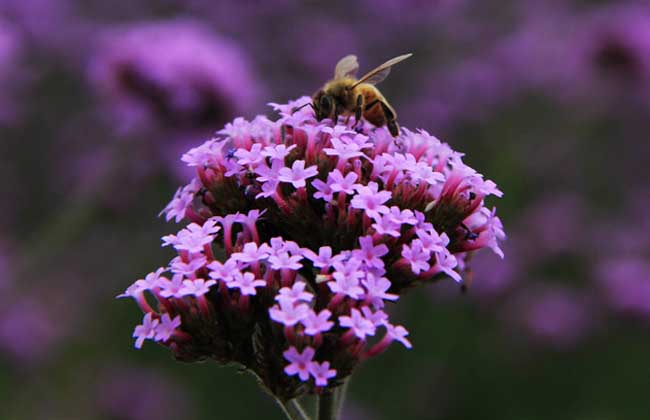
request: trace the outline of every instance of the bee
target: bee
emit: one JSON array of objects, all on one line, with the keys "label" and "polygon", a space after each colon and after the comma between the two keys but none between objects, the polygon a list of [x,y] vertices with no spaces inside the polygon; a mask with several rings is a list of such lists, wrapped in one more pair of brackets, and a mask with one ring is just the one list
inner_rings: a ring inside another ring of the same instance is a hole
[{"label": "bee", "polygon": [[399,135],[399,126],[396,120],[397,116],[396,112],[381,93],[375,86],[386,78],[390,72],[392,66],[412,56],[411,52],[391,59],[370,71],[357,80],[356,76],[359,66],[356,55],[348,55],[339,60],[335,68],[334,77],[312,96],[312,102],[304,105],[310,105],[314,110],[318,121],[327,118],[337,121],[339,114],[348,117],[355,115],[355,125],[360,122],[361,117],[378,127],[386,125],[391,135],[395,137]]}]

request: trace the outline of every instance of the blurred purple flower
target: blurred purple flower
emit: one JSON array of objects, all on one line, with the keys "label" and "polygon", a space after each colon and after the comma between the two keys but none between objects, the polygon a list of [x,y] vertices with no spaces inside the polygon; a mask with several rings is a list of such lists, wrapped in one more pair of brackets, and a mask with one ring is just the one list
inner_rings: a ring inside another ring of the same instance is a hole
[{"label": "blurred purple flower", "polygon": [[580,64],[592,73],[592,78],[596,78],[602,82],[615,84],[617,88],[623,87],[630,93],[635,94],[640,85],[645,87],[643,94],[647,97],[650,93],[649,89],[650,76],[650,7],[631,4],[611,4],[603,7],[595,11],[586,22],[580,42],[584,52],[580,57]]},{"label": "blurred purple flower", "polygon": [[96,395],[98,408],[103,415],[116,420],[146,420],[150,419],[165,420],[185,419],[192,418],[192,411],[186,395],[183,388],[175,384],[165,377],[161,375],[159,371],[149,371],[131,367],[127,368],[114,368],[99,377],[102,378],[97,381]]},{"label": "blurred purple flower", "polygon": [[478,120],[494,114],[495,107],[507,105],[533,92],[570,105],[580,104],[579,111],[617,110],[616,104],[623,102],[638,105],[650,105],[650,8],[636,5],[616,5],[603,5],[595,10],[569,13],[560,6],[540,14],[537,7],[517,19],[515,28],[473,55],[462,59],[433,75],[420,101],[416,101],[407,107],[405,122],[413,120],[426,121],[426,116],[434,127],[451,126],[461,121]]},{"label": "blurred purple flower", "polygon": [[650,321],[650,264],[647,259],[637,258],[629,256],[624,256],[618,259],[614,259],[601,264],[597,269],[596,276],[603,300],[616,312],[642,318]]},{"label": "blurred purple flower", "polygon": [[200,23],[187,20],[144,22],[108,29],[99,36],[97,51],[89,67],[89,78],[106,101],[124,129],[153,125],[183,130],[218,126],[239,113],[250,114],[261,87],[253,75],[247,56],[236,44],[213,33]]},{"label": "blurred purple flower", "polygon": [[529,245],[533,248],[527,250],[528,257],[533,260],[564,253],[577,253],[588,229],[587,209],[580,195],[565,192],[561,192],[553,195],[542,197],[532,204],[522,216],[522,230],[528,237],[535,238],[534,244]]},{"label": "blurred purple flower", "polygon": [[[398,25],[443,23],[441,20],[447,20],[457,16],[469,2],[465,0],[409,0],[398,2],[387,0],[363,0],[359,10],[374,17],[376,19],[380,19],[384,23],[393,23]],[[462,19],[457,19],[457,21],[462,21]]]},{"label": "blurred purple flower", "polygon": [[[296,30],[286,31],[285,45],[291,45],[291,49],[295,49],[298,51],[293,58],[300,61],[296,62],[305,68],[309,77],[319,78],[323,81],[332,77],[336,61],[349,52],[359,52],[361,45],[357,32],[359,28],[353,24],[346,24],[340,20],[329,20],[325,19],[311,20],[299,19],[297,23],[299,25]],[[303,36],[308,32],[311,36]],[[302,87],[299,82],[297,88]],[[315,86],[310,88],[315,90]]]},{"label": "blurred purple flower", "polygon": [[[515,285],[521,274],[520,269],[520,258],[517,245],[517,238],[511,236],[504,244],[504,251],[508,258],[502,259],[492,254],[484,253],[478,253],[472,258],[471,265],[474,276],[469,292],[470,296],[475,297],[481,300],[486,299],[490,300],[506,293]],[[458,294],[457,288],[454,288],[455,295]]]},{"label": "blurred purple flower", "polygon": [[19,112],[19,106],[15,99],[16,89],[14,85],[24,79],[24,74],[25,70],[20,68],[23,51],[23,42],[18,33],[15,27],[2,19],[0,19],[0,125],[8,123],[16,117]]},{"label": "blurred purple flower", "polygon": [[48,47],[61,46],[63,41],[71,41],[79,26],[73,24],[72,18],[71,2],[67,0],[1,0],[0,5],[0,16],[5,18],[14,24],[19,31],[36,43]]},{"label": "blurred purple flower", "polygon": [[21,364],[35,364],[46,358],[50,353],[53,347],[62,336],[63,328],[60,322],[56,322],[43,304],[28,297],[24,297],[4,304],[0,311],[0,353],[4,353]]},{"label": "blurred purple flower", "polygon": [[560,287],[550,287],[542,288],[528,287],[526,291],[514,297],[507,312],[509,324],[517,326],[525,331],[533,341],[562,350],[572,348],[576,346],[591,333],[595,326],[594,311],[590,299],[581,292],[576,292]]}]

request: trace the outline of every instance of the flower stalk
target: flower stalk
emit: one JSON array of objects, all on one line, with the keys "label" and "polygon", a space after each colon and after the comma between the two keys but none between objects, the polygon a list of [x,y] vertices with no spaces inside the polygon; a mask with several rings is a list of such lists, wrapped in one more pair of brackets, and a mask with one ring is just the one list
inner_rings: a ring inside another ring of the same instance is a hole
[{"label": "flower stalk", "polygon": [[324,393],[318,396],[318,420],[337,420],[338,418],[337,411],[335,405],[335,398],[333,393]]},{"label": "flower stalk", "polygon": [[309,416],[306,413],[304,409],[297,400],[293,399],[287,401],[283,401],[278,398],[274,398],[283,411],[286,416],[288,420],[311,420]]}]

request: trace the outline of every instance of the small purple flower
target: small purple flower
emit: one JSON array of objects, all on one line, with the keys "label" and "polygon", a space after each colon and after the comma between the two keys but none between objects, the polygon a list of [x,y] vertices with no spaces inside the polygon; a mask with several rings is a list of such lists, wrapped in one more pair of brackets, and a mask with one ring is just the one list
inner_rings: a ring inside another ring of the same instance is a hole
[{"label": "small purple flower", "polygon": [[291,363],[284,368],[285,373],[290,376],[298,375],[301,381],[306,382],[309,377],[309,372],[308,368],[311,363],[315,353],[314,349],[310,347],[305,347],[301,353],[292,345],[288,350],[283,353],[283,357]]},{"label": "small purple flower", "polygon": [[285,158],[296,146],[295,144],[288,147],[283,144],[274,145],[266,146],[262,152],[262,156],[271,158],[273,160],[278,162],[283,163]]},{"label": "small purple flower", "polygon": [[242,295],[256,295],[256,287],[261,287],[266,286],[266,281],[259,279],[255,279],[255,275],[249,272],[244,273],[235,273],[232,280],[228,283],[228,288],[239,288]]},{"label": "small purple flower", "polygon": [[348,195],[353,195],[357,186],[358,188],[358,184],[354,183],[358,180],[358,175],[354,172],[348,172],[344,177],[341,172],[337,169],[328,174],[328,183],[330,187],[333,192],[342,192]]},{"label": "small purple flower", "polygon": [[186,209],[192,204],[195,192],[199,189],[187,188],[192,185],[178,189],[170,203],[161,211],[160,215],[165,214],[165,218],[168,222],[173,218],[177,224],[178,223],[185,218]]},{"label": "small purple flower", "polygon": [[214,261],[206,266],[211,270],[209,273],[209,277],[216,280],[221,280],[227,283],[231,281],[234,275],[239,272],[239,268],[236,260],[231,258],[226,261],[222,263],[218,261]]},{"label": "small purple flower", "polygon": [[202,296],[209,292],[211,286],[215,285],[217,281],[213,280],[196,279],[192,280],[183,280],[183,287],[180,291],[181,294],[186,296],[191,295],[198,297]]},{"label": "small purple flower", "polygon": [[226,170],[224,174],[225,177],[236,177],[241,175],[246,172],[245,168],[233,159],[234,160],[225,160],[220,163]]},{"label": "small purple flower", "polygon": [[205,235],[214,235],[220,231],[221,227],[217,225],[219,218],[213,217],[205,221],[199,228],[196,224],[191,224],[187,227],[190,231],[194,231],[197,233],[202,233]]},{"label": "small purple flower", "polygon": [[160,323],[156,326],[155,330],[156,332],[155,336],[155,340],[164,342],[168,340],[172,335],[175,331],[175,329],[181,327],[181,319],[178,315],[172,319],[170,317],[168,313],[164,313],[160,319]]},{"label": "small purple flower", "polygon": [[380,214],[385,214],[389,213],[389,208],[383,204],[391,199],[391,191],[378,191],[378,184],[374,182],[369,182],[367,186],[357,186],[357,193],[352,199],[350,204],[352,208],[365,210],[365,213],[370,217],[379,217]]},{"label": "small purple flower", "polygon": [[308,316],[310,309],[308,305],[302,304],[294,305],[294,303],[284,300],[280,300],[278,305],[271,307],[269,311],[271,319],[288,327],[292,326],[303,320]]},{"label": "small purple flower", "polygon": [[385,244],[374,246],[372,236],[365,236],[358,239],[362,249],[354,250],[353,252],[353,256],[363,262],[369,267],[381,268],[384,267],[384,263],[381,257],[387,254],[389,250]]},{"label": "small purple flower", "polygon": [[148,313],[144,316],[142,325],[136,326],[133,333],[133,337],[136,338],[135,347],[139,349],[141,348],[143,344],[145,339],[153,339],[156,334],[156,330],[159,320],[157,319],[152,319],[152,313]]},{"label": "small purple flower", "polygon": [[385,326],[387,330],[386,333],[391,340],[395,340],[400,342],[408,349],[412,348],[412,344],[410,342],[406,337],[409,333],[403,326],[399,325],[396,326],[388,323]]},{"label": "small purple flower", "polygon": [[277,188],[279,184],[279,181],[275,180],[271,180],[264,182],[261,186],[261,192],[256,195],[255,197],[256,199],[273,197],[277,192]]},{"label": "small purple flower", "polygon": [[424,182],[430,185],[434,185],[444,183],[445,179],[444,175],[442,173],[434,171],[431,166],[424,162],[419,162],[413,167],[409,173],[410,178],[417,183],[418,182]]},{"label": "small purple flower", "polygon": [[137,280],[136,282],[132,284],[126,289],[124,293],[117,295],[116,298],[132,298],[137,300],[138,299],[142,296],[143,292],[147,290],[146,288],[142,287],[142,285],[138,284],[137,285]]},{"label": "small purple flower", "polygon": [[285,240],[280,237],[275,237],[270,239],[270,244],[273,256],[281,253],[288,252],[293,255],[298,255],[302,253],[302,250],[296,242],[288,240]]},{"label": "small purple flower", "polygon": [[379,217],[374,218],[375,222],[371,225],[375,230],[379,234],[384,235],[388,235],[396,238],[400,236],[400,232],[401,224],[395,222],[393,218],[389,213],[384,215],[378,215]]},{"label": "small purple flower", "polygon": [[237,261],[245,263],[251,263],[256,262],[267,259],[269,256],[270,249],[267,244],[263,244],[259,246],[254,242],[247,242],[244,246],[241,252],[232,253],[231,258]]},{"label": "small purple flower", "polygon": [[206,234],[199,225],[192,223],[186,228],[179,231],[177,235],[168,235],[163,237],[163,246],[171,245],[178,250],[185,250],[191,253],[198,253],[204,250],[204,246],[211,244],[214,239],[214,235]]},{"label": "small purple flower", "polygon": [[250,150],[242,149],[238,149],[235,151],[235,155],[238,159],[237,161],[238,165],[256,167],[265,159],[261,152],[262,148],[262,144],[258,143],[253,144]]},{"label": "small purple flower", "polygon": [[330,186],[330,184],[323,181],[319,179],[314,179],[311,184],[317,190],[314,194],[314,198],[322,199],[328,202],[333,200],[333,191]]},{"label": "small purple flower", "polygon": [[160,295],[165,298],[176,297],[181,297],[185,294],[182,291],[184,287],[183,280],[184,282],[184,276],[181,274],[175,274],[171,281],[166,279],[162,280],[160,284]]},{"label": "small purple flower", "polygon": [[162,281],[167,280],[165,277],[161,277],[161,274],[167,270],[161,266],[154,272],[147,274],[144,279],[140,279],[135,282],[124,293],[117,296],[118,298],[127,297],[135,297],[144,291],[153,290],[159,287]]},{"label": "small purple flower", "polygon": [[387,300],[394,301],[398,299],[398,295],[386,293],[392,283],[384,277],[376,276],[369,272],[364,280],[361,281],[366,290],[365,297],[377,308],[383,307],[383,300]]},{"label": "small purple flower", "polygon": [[414,212],[409,209],[403,209],[403,210],[396,206],[392,206],[389,213],[385,216],[388,217],[395,223],[401,225],[403,224],[414,225],[417,223],[417,219],[415,217]]},{"label": "small purple flower", "polygon": [[309,249],[304,249],[303,252],[304,257],[312,261],[313,265],[316,267],[323,269],[329,268],[331,265],[332,251],[331,247],[327,246],[319,247],[319,254],[317,255]]},{"label": "small purple flower", "polygon": [[323,150],[327,155],[339,157],[339,163],[338,168],[342,168],[344,163],[350,159],[358,157],[365,156],[363,152],[361,152],[361,148],[358,144],[354,142],[341,140],[336,138],[331,138],[332,148],[324,148]]},{"label": "small purple flower", "polygon": [[314,295],[311,293],[305,291],[306,283],[301,281],[296,281],[291,288],[285,287],[281,288],[275,298],[276,301],[280,302],[285,301],[289,303],[293,304],[299,301],[303,301],[308,302],[312,301]]},{"label": "small purple flower", "polygon": [[425,225],[428,225],[428,228],[420,228],[416,229],[416,234],[418,238],[422,250],[429,253],[436,252],[441,252],[446,246],[450,242],[448,237],[444,232],[442,235],[438,235],[431,224],[426,223]]},{"label": "small purple flower", "polygon": [[453,255],[445,248],[440,252],[436,252],[436,263],[434,267],[438,272],[443,272],[453,278],[456,282],[461,282],[462,278],[459,273],[454,270],[458,265],[458,259]]},{"label": "small purple flower", "polygon": [[304,333],[312,336],[330,330],[334,323],[329,320],[331,313],[329,310],[325,309],[317,314],[311,309],[308,314],[301,322],[305,328]]},{"label": "small purple flower", "polygon": [[360,287],[359,282],[359,277],[361,276],[361,272],[356,272],[359,274],[353,275],[347,275],[341,272],[336,272],[332,275],[335,281],[331,281],[327,283],[328,286],[333,293],[339,293],[348,296],[353,299],[360,299],[364,292],[363,288]]},{"label": "small purple flower", "polygon": [[330,135],[332,139],[341,139],[345,135],[354,135],[357,133],[353,130],[350,130],[347,126],[341,125],[337,125],[333,127],[324,127],[321,131]]},{"label": "small purple flower", "polygon": [[181,160],[183,162],[190,167],[206,167],[219,165],[223,158],[222,153],[223,143],[219,142],[215,139],[212,139],[205,142],[201,145],[190,149],[182,155]]},{"label": "small purple flower", "polygon": [[371,336],[375,335],[376,327],[373,322],[365,318],[358,309],[352,308],[350,316],[339,316],[339,323],[341,327],[347,327],[360,339],[365,339],[366,336]]},{"label": "small purple flower", "polygon": [[336,376],[337,372],[335,369],[330,369],[330,363],[326,361],[320,364],[315,361],[309,362],[308,369],[309,373],[313,376],[315,380],[315,384],[318,386],[327,386],[328,380]]},{"label": "small purple flower", "polygon": [[193,258],[187,263],[183,262],[180,257],[176,257],[172,262],[170,266],[171,272],[175,274],[180,274],[187,277],[191,277],[194,276],[196,271],[203,267],[206,263],[206,257],[202,255],[193,254]]},{"label": "small purple flower", "polygon": [[289,269],[292,270],[298,270],[303,267],[299,262],[304,258],[299,255],[290,256],[288,252],[283,252],[283,253],[272,255],[267,259],[271,264],[271,268],[275,270]]},{"label": "small purple flower", "polygon": [[316,166],[311,166],[305,169],[305,161],[301,160],[294,161],[291,169],[285,167],[281,169],[280,168],[278,180],[282,182],[291,183],[296,188],[301,188],[306,186],[305,180],[313,177],[317,175],[318,171]]},{"label": "small purple flower", "polygon": [[382,310],[377,310],[374,312],[367,306],[360,307],[364,317],[371,322],[375,327],[379,327],[385,325],[388,321],[388,315]]},{"label": "small purple flower", "polygon": [[416,239],[411,242],[411,246],[404,244],[401,256],[410,264],[412,272],[415,274],[419,274],[420,272],[428,270],[430,266],[429,262],[431,253],[424,249],[422,243],[419,239]]}]

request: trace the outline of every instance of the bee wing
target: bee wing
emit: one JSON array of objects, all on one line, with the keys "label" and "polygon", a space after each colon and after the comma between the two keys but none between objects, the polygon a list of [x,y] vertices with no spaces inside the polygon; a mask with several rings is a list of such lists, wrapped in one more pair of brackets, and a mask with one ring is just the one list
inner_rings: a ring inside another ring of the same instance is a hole
[{"label": "bee wing", "polygon": [[352,87],[354,87],[362,83],[367,83],[375,85],[379,83],[385,79],[390,72],[392,66],[412,56],[412,52],[407,54],[401,55],[389,60],[367,73],[358,80]]},{"label": "bee wing", "polygon": [[346,77],[355,77],[358,70],[359,66],[356,55],[348,55],[340,59],[335,68],[334,79],[338,79]]}]

